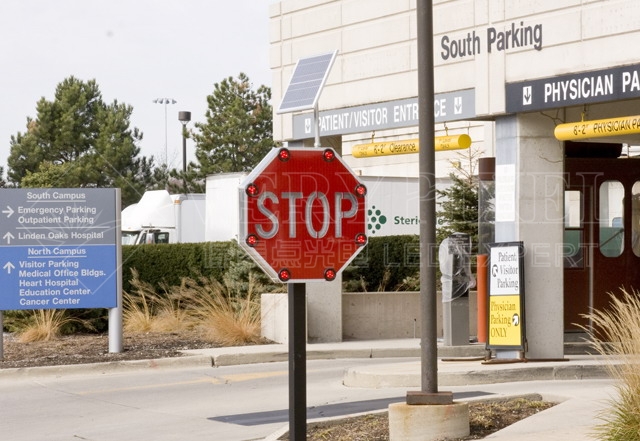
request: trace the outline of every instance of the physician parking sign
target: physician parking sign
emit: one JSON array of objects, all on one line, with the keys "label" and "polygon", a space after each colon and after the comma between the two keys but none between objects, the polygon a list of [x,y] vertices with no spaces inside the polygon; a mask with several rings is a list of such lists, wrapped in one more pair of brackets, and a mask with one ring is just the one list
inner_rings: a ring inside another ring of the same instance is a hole
[{"label": "physician parking sign", "polygon": [[501,349],[524,350],[525,335],[524,316],[524,285],[523,262],[523,242],[490,243],[490,258],[488,266],[489,278],[488,327],[487,349]]}]

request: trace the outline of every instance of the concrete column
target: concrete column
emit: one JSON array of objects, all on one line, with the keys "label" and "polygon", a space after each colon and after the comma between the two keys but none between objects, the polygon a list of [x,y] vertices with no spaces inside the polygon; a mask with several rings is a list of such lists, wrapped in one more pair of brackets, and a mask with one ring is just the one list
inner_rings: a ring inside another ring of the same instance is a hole
[{"label": "concrete column", "polygon": [[524,243],[525,255],[524,259],[526,336],[528,344],[527,358],[562,358],[564,354],[563,291],[563,260],[561,255],[563,239],[564,163],[564,152],[562,143],[556,140],[553,135],[554,124],[551,118],[538,114],[524,114],[496,120],[496,242],[520,241]]},{"label": "concrete column", "polygon": [[261,295],[261,336],[277,343],[288,344],[288,293],[267,293]]},{"label": "concrete column", "polygon": [[336,279],[330,282],[315,282],[306,284],[307,296],[307,313],[308,339],[309,343],[319,343],[342,342],[342,277],[338,276]]},{"label": "concrete column", "polygon": [[[341,275],[335,281],[306,283],[307,310],[307,342],[312,343],[320,343],[341,342],[343,333],[342,318],[342,300]],[[287,294],[270,294],[261,294],[261,324],[262,336],[278,343],[288,343],[288,303]]]}]

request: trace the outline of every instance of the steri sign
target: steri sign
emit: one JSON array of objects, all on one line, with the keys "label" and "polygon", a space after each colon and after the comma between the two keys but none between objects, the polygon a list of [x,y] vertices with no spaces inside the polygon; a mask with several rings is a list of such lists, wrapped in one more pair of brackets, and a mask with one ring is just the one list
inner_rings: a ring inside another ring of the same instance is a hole
[{"label": "steri sign", "polygon": [[420,227],[419,210],[419,179],[412,177],[361,176],[360,180],[367,187],[367,236],[374,237],[404,235],[418,235]]},{"label": "steri sign", "polygon": [[271,151],[242,183],[239,189],[240,244],[268,275],[276,282],[333,281],[367,243],[366,187],[342,160],[332,148],[276,148]]}]

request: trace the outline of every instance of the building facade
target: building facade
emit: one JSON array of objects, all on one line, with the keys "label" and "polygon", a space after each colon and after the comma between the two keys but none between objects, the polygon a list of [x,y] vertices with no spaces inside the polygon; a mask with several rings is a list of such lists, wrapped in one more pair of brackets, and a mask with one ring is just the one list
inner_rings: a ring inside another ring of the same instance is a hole
[{"label": "building facade", "polygon": [[[609,292],[636,285],[640,251],[634,242],[639,223],[640,170],[628,147],[639,144],[640,108],[640,59],[635,48],[640,41],[640,1],[627,0],[434,0],[434,65],[436,136],[468,134],[472,141],[471,149],[495,158],[496,206],[496,242],[520,241],[524,246],[527,353],[528,358],[562,358],[564,334],[590,324],[584,316],[593,307],[606,307]],[[336,148],[351,167],[364,176],[418,176],[417,153],[359,158],[354,153],[359,145],[380,141],[404,141],[418,138],[417,90],[418,86],[416,0],[284,0],[270,7],[270,31],[273,104],[277,110],[298,60],[338,50],[320,99],[318,119],[322,144]],[[274,138],[295,145],[312,145],[315,132],[313,112],[274,114]],[[461,153],[448,151],[436,153],[436,177],[447,178]]]}]

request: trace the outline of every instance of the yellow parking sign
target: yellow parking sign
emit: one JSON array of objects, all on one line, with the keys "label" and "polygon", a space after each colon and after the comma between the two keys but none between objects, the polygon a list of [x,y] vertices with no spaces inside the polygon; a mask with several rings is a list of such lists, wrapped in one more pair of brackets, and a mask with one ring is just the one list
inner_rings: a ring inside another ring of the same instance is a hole
[{"label": "yellow parking sign", "polygon": [[488,268],[489,294],[487,315],[488,327],[487,349],[515,349],[524,350],[525,335],[524,318],[524,285],[523,262],[523,242],[502,243],[490,244],[490,252]]}]

